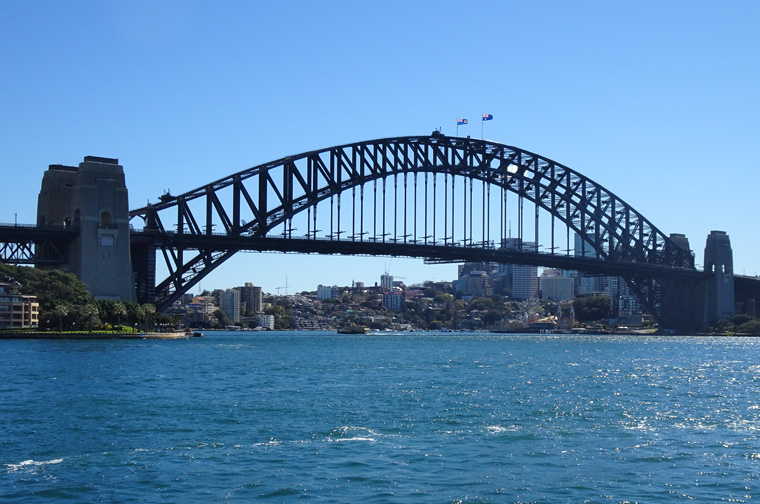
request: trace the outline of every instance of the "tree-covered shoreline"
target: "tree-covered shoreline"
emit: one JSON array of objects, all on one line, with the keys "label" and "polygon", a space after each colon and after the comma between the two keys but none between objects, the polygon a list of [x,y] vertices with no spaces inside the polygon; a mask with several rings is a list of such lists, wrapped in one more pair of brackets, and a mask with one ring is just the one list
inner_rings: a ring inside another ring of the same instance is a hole
[{"label": "tree-covered shoreline", "polygon": [[37,268],[0,264],[0,282],[10,283],[18,285],[21,293],[36,296],[39,304],[39,330],[50,330],[62,333],[69,332],[111,332],[128,333],[152,330],[157,326],[165,328],[179,326],[179,318],[170,318],[157,312],[154,305],[108,300],[96,300],[89,292],[86,285],[74,275],[55,269]]}]

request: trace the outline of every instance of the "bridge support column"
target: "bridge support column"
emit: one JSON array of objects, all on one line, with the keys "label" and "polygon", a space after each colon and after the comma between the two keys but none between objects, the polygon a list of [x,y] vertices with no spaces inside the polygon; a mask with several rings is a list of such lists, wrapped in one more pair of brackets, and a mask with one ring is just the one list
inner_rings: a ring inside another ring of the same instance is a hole
[{"label": "bridge support column", "polygon": [[91,294],[97,298],[130,301],[135,300],[130,254],[130,239],[128,197],[123,168],[116,159],[87,156],[78,167],[51,165],[44,174],[38,201],[38,225],[69,227],[79,232],[68,250],[68,263],[63,269],[74,274],[87,285]]},{"label": "bridge support column", "polygon": [[704,312],[703,325],[707,326],[713,321],[719,319],[726,319],[735,315],[735,291],[732,252],[729,236],[724,231],[711,231],[707,238],[704,255],[704,272],[711,274],[711,278],[704,282]]},{"label": "bridge support column", "polygon": [[658,279],[659,287],[661,291],[661,315],[658,322],[663,328],[689,332],[699,330],[704,326],[701,317],[701,311],[698,281],[693,277],[667,277]]},{"label": "bridge support column", "polygon": [[137,243],[133,242],[131,250],[133,267],[135,276],[136,295],[138,303],[155,303],[156,299],[156,291],[155,287],[156,283],[156,251],[157,247],[151,243]]},{"label": "bridge support column", "polygon": [[[702,328],[702,306],[698,288],[698,280],[690,276],[678,276],[670,275],[653,280],[654,288],[659,290],[660,304],[659,308],[660,316],[657,322],[664,328],[687,332],[697,331]],[[688,238],[684,234],[676,233],[670,233],[670,239],[683,250],[685,254],[690,254],[691,250]]]}]

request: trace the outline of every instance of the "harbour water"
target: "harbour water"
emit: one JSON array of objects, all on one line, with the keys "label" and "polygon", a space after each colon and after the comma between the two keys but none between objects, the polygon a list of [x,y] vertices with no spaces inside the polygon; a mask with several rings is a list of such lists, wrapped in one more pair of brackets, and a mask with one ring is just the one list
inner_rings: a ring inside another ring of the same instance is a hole
[{"label": "harbour water", "polygon": [[0,501],[5,502],[301,502],[368,503],[585,502],[751,502],[760,492],[760,338],[735,338],[530,335],[431,333],[340,335],[333,333],[241,332],[207,333],[205,338],[168,341],[61,341],[27,340],[2,341],[0,364]]}]

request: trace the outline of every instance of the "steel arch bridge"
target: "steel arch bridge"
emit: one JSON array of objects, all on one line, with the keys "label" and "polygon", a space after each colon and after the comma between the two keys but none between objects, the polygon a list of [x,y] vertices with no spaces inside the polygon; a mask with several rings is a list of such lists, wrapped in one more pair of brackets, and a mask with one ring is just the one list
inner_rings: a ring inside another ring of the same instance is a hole
[{"label": "steel arch bridge", "polygon": [[[131,211],[133,262],[137,279],[138,299],[164,309],[238,251],[268,251],[422,257],[433,261],[466,260],[549,266],[623,277],[645,306],[659,321],[683,326],[677,318],[693,318],[692,305],[681,297],[701,278],[686,240],[667,236],[629,204],[593,180],[561,164],[526,150],[489,141],[445,136],[435,131],[431,136],[398,137],[360,142],[289,156],[239,172],[178,196],[163,194],[159,202]],[[155,257],[160,250],[169,275],[156,283]],[[581,236],[581,250],[573,250],[575,234]],[[512,221],[516,223],[516,238],[512,238]]]}]

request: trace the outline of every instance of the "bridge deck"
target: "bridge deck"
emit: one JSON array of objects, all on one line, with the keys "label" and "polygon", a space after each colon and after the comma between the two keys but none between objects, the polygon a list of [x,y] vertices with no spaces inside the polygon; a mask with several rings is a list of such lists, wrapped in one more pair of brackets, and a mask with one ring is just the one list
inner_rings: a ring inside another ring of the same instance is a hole
[{"label": "bridge deck", "polygon": [[491,262],[540,266],[614,276],[629,275],[701,277],[705,275],[702,271],[648,263],[604,260],[588,257],[489,247],[484,247],[479,244],[471,246],[433,244],[429,243],[406,243],[365,239],[365,241],[298,237],[268,237],[262,238],[247,236],[215,234],[198,235],[169,233],[165,234],[154,231],[145,230],[132,232],[133,241],[150,242],[163,247],[178,247],[189,250],[222,251],[268,251],[346,255],[421,257],[432,260],[452,261]]}]

